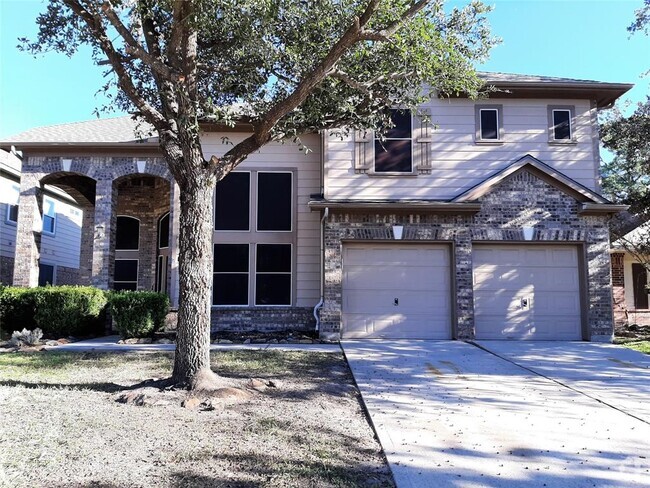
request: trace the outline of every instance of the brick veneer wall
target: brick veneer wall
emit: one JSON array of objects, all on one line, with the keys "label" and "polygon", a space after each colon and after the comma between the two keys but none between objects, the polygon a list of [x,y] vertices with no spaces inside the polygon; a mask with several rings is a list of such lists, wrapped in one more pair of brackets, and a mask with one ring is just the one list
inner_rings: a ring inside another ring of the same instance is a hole
[{"label": "brick veneer wall", "polygon": [[628,323],[627,314],[627,308],[625,300],[624,275],[624,253],[612,253],[610,257],[611,263],[612,284],[613,304],[614,322],[616,328],[622,327]]},{"label": "brick veneer wall", "polygon": [[454,335],[462,340],[474,338],[474,321],[472,271],[472,244],[480,242],[524,242],[523,227],[534,227],[533,242],[578,244],[583,245],[588,278],[586,287],[589,298],[586,313],[588,328],[586,340],[610,341],[613,331],[609,249],[609,235],[606,216],[577,216],[578,206],[576,200],[528,171],[522,170],[512,175],[479,199],[482,209],[475,215],[443,215],[432,213],[399,213],[382,211],[380,205],[371,212],[331,210],[325,228],[325,301],[321,316],[322,320],[321,335],[328,338],[336,338],[340,334],[342,291],[342,243],[347,240],[393,240],[392,225],[403,225],[403,240],[415,242],[453,242],[453,260],[455,270],[456,326]]},{"label": "brick veneer wall", "polygon": [[212,308],[211,321],[211,332],[224,331],[242,332],[257,331],[267,332],[293,330],[304,331],[315,330],[315,321],[312,308],[306,307],[269,307],[239,308]]},{"label": "brick veneer wall", "polygon": [[55,276],[56,285],[80,285],[80,274],[79,269],[75,268],[68,267],[62,266],[57,266],[56,269],[56,278]]}]

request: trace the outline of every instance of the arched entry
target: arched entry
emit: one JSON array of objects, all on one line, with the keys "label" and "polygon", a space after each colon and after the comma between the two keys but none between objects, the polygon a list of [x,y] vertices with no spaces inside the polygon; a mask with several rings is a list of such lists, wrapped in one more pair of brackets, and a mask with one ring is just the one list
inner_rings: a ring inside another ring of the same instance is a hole
[{"label": "arched entry", "polygon": [[116,221],[115,256],[115,262],[113,286],[114,290],[138,290],[139,251],[140,247],[140,219],[125,215],[118,215]]}]

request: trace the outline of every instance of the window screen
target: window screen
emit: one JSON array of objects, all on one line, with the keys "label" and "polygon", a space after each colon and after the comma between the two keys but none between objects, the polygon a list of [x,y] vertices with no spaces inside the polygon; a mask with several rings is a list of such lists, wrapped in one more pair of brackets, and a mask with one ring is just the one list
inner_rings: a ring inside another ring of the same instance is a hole
[{"label": "window screen", "polygon": [[138,260],[128,259],[115,259],[114,280],[114,284],[113,288],[116,290],[137,290],[138,266]]},{"label": "window screen", "polygon": [[40,263],[39,265],[39,269],[38,286],[54,285],[54,266]]},{"label": "window screen", "polygon": [[257,213],[257,231],[291,231],[292,215],[292,174],[278,172],[270,173],[258,172]]},{"label": "window screen", "polygon": [[291,305],[291,244],[258,244],[256,258],[256,284],[255,301],[256,305]]},{"label": "window screen", "polygon": [[215,230],[245,231],[249,230],[250,198],[250,173],[246,172],[231,172],[224,179],[217,183],[215,194]]},{"label": "window screen", "polygon": [[553,110],[553,134],[555,140],[567,140],[571,139],[571,112],[568,110]]},{"label": "window screen", "polygon": [[494,109],[480,109],[480,132],[481,139],[494,140],[498,140],[499,138],[498,110]]},{"label": "window screen", "polygon": [[139,246],[139,229],[140,223],[138,219],[126,216],[117,216],[116,233],[116,250],[138,250]]},{"label": "window screen", "polygon": [[214,244],[213,269],[213,305],[248,305],[249,276],[249,248],[248,244]]},{"label": "window screen", "polygon": [[405,111],[391,110],[391,119],[394,126],[386,132],[384,140],[375,139],[375,172],[381,173],[398,172],[412,172],[412,124],[410,111]]}]

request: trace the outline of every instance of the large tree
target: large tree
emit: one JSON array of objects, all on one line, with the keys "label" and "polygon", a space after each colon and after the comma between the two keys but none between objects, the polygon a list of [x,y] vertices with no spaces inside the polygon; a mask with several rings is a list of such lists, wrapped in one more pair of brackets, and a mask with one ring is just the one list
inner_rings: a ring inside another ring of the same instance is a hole
[{"label": "large tree", "polygon": [[[433,87],[437,94],[476,94],[482,85],[473,69],[474,62],[483,60],[494,43],[484,14],[490,10],[479,2],[446,13],[441,0],[49,0],[46,11],[38,17],[39,32],[36,39],[22,41],[25,49],[35,54],[53,50],[73,55],[81,45],[92,45],[94,63],[107,66],[118,89],[114,103],[152,125],[158,133],[161,151],[180,189],[179,279],[180,283],[177,342],[173,379],[192,388],[208,388],[218,383],[209,362],[210,302],[212,254],[211,199],[216,184],[250,155],[269,142],[333,128],[378,128],[388,124],[388,108],[396,106],[414,108],[427,96],[423,86]],[[250,124],[251,134],[220,157],[204,158],[199,137],[201,121],[232,125],[238,120]]]}]

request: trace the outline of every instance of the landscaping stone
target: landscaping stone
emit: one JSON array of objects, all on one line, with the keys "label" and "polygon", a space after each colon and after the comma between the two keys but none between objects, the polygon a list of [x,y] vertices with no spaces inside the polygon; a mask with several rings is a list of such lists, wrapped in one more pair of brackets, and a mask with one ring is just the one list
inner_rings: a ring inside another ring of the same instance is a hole
[{"label": "landscaping stone", "polygon": [[61,344],[58,341],[54,340],[47,340],[45,343],[46,346],[58,346]]},{"label": "landscaping stone", "polygon": [[156,344],[172,344],[175,342],[171,340],[166,338],[162,338],[155,341]]}]

